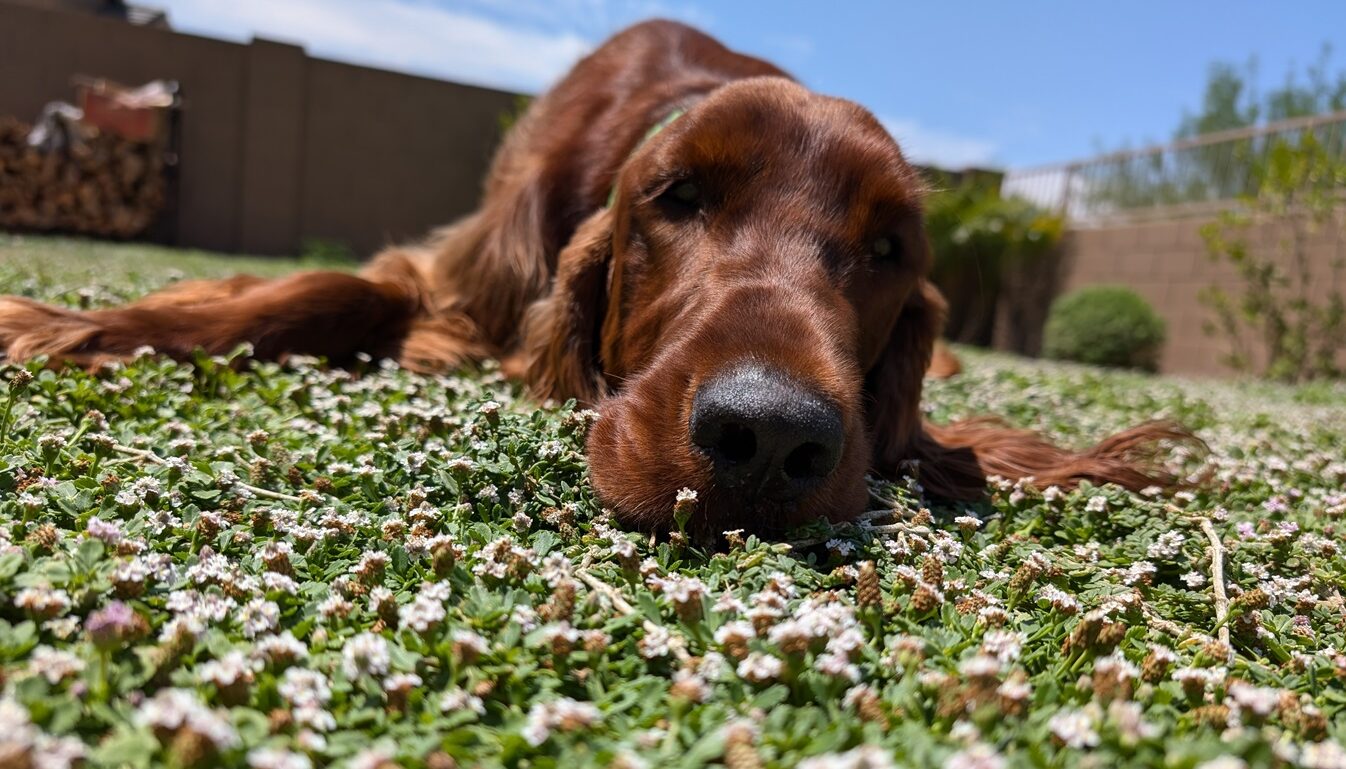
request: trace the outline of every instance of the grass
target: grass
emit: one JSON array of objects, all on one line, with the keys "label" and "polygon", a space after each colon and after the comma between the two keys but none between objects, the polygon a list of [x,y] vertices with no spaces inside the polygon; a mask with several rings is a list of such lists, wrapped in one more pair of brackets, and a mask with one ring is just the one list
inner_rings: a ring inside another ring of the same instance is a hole
[{"label": "grass", "polygon": [[[593,500],[581,447],[591,413],[531,405],[492,369],[446,377],[418,377],[375,362],[354,373],[302,361],[237,370],[222,358],[181,365],[145,357],[101,375],[6,367],[0,382],[0,766],[84,766],[621,767],[1197,767],[1346,766],[1346,609],[1341,529],[1346,509],[1346,393],[1339,384],[1302,388],[1193,382],[1022,361],[965,350],[968,374],[930,387],[928,405],[936,420],[987,411],[1078,443],[1146,418],[1173,417],[1191,424],[1211,443],[1211,456],[1176,459],[1214,472],[1208,487],[1172,498],[1105,488],[1037,491],[994,482],[985,505],[925,508],[915,484],[874,484],[876,513],[851,526],[814,525],[779,543],[735,536],[728,552],[709,552],[616,529]],[[58,240],[0,239],[0,290],[92,306],[149,291],[174,276],[283,271],[294,265]]]}]

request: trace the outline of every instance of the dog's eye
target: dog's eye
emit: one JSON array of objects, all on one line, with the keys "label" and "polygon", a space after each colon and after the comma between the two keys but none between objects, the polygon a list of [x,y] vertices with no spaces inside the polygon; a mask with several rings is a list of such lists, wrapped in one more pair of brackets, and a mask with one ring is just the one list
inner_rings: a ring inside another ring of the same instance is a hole
[{"label": "dog's eye", "polygon": [[685,212],[699,210],[703,203],[703,196],[700,187],[696,182],[689,180],[681,180],[673,183],[658,197],[661,202]]},{"label": "dog's eye", "polygon": [[870,245],[870,251],[876,260],[889,261],[895,260],[899,254],[898,245],[893,238],[885,236],[875,239]]}]

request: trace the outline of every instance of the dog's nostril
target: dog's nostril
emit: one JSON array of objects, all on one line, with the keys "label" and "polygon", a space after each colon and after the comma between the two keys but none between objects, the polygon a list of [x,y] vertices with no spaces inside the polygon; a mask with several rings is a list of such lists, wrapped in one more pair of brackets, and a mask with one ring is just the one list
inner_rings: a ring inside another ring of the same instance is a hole
[{"label": "dog's nostril", "polygon": [[753,458],[757,451],[757,441],[755,433],[748,427],[733,423],[727,423],[722,426],[720,439],[715,446],[725,461],[735,464],[739,464],[747,462]]},{"label": "dog's nostril", "polygon": [[813,489],[832,474],[839,462],[845,438],[840,410],[834,404],[784,373],[757,364],[740,365],[701,384],[694,397],[688,425],[692,443],[709,458],[716,485],[747,498],[759,498],[780,501],[797,498]]},{"label": "dog's nostril", "polygon": [[793,480],[807,480],[827,477],[835,464],[829,451],[819,443],[809,442],[797,447],[786,456],[783,467],[787,477]]}]

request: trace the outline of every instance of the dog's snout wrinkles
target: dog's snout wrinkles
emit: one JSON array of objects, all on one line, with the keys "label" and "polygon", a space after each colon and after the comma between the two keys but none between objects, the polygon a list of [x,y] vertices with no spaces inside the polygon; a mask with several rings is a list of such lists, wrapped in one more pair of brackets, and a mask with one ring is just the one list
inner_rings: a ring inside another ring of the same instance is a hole
[{"label": "dog's snout wrinkles", "polygon": [[755,363],[736,367],[709,380],[699,388],[694,396],[689,426],[693,443],[710,458],[718,485],[743,497],[779,501],[793,500],[823,482],[839,464],[844,440],[843,422],[838,407],[784,373]]}]

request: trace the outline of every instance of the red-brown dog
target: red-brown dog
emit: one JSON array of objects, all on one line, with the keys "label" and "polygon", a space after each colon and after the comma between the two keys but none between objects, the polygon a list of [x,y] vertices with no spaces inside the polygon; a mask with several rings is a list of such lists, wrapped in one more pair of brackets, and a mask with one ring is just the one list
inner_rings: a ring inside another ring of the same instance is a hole
[{"label": "red-brown dog", "polygon": [[441,370],[475,358],[498,357],[541,398],[580,398],[603,414],[587,442],[593,483],[601,498],[632,526],[665,526],[677,491],[688,486],[699,493],[698,526],[704,530],[784,528],[819,516],[843,520],[863,510],[867,471],[892,475],[904,461],[919,460],[920,481],[934,494],[963,499],[983,494],[988,473],[1068,486],[1084,478],[1136,488],[1174,480],[1144,463],[1155,440],[1190,438],[1174,425],[1146,424],[1080,454],[1058,449],[1034,434],[980,421],[938,427],[922,421],[920,395],[945,310],[943,299],[925,277],[932,263],[921,222],[922,182],[878,120],[855,103],[813,93],[767,62],[732,52],[702,33],[672,22],[649,22],[620,33],[581,62],[520,121],[496,156],[480,210],[417,246],[383,252],[358,276],[319,271],[268,282],[254,278],[184,283],[123,308],[79,313],[17,298],[0,299],[0,345],[16,360],[39,355],[89,365],[124,357],[143,345],[180,358],[199,348],[217,354],[249,341],[260,358],[302,353],[328,356],[338,363],[359,352],[391,356],[412,369]]}]

